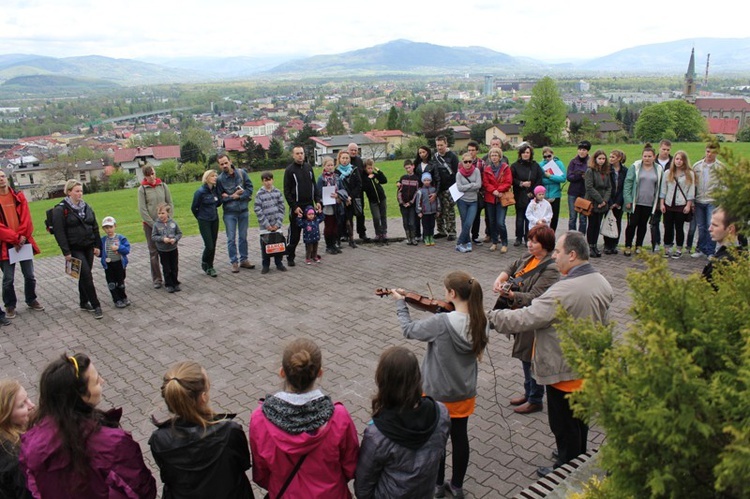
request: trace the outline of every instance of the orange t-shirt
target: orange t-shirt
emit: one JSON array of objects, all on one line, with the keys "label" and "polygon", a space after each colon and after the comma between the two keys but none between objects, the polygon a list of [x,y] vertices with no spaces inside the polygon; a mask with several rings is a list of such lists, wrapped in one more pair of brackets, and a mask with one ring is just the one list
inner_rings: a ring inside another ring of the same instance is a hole
[{"label": "orange t-shirt", "polygon": [[584,381],[583,379],[576,379],[574,380],[570,380],[558,382],[551,385],[555,388],[561,391],[568,393],[578,391],[583,387]]},{"label": "orange t-shirt", "polygon": [[8,193],[4,195],[0,195],[0,206],[3,212],[4,218],[7,226],[14,231],[17,231],[20,223],[16,209],[15,200],[13,195],[9,190]]}]

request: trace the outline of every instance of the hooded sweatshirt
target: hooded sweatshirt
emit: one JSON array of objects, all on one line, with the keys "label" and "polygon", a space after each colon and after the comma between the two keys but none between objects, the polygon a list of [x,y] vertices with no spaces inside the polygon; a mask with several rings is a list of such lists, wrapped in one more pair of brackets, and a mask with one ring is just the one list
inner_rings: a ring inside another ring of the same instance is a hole
[{"label": "hooded sweatshirt", "polygon": [[454,402],[466,400],[475,397],[477,380],[477,357],[472,351],[472,343],[468,336],[469,328],[468,315],[458,312],[440,313],[419,321],[412,321],[405,300],[397,300],[397,314],[402,327],[404,337],[429,342],[422,364],[423,390],[425,394],[441,402]]},{"label": "hooded sweatshirt", "polygon": [[267,398],[251,415],[249,437],[253,460],[253,481],[269,492],[271,498],[275,498],[300,459],[306,456],[286,491],[283,497],[328,498],[351,498],[347,483],[354,476],[359,448],[356,428],[348,412],[342,404],[333,402],[318,390],[301,394],[281,392]]}]

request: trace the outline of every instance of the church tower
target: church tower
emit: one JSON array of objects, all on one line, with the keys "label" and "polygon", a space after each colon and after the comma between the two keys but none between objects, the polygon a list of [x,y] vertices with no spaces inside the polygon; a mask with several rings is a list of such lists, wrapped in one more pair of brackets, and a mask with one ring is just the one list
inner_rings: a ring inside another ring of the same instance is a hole
[{"label": "church tower", "polygon": [[694,48],[692,48],[689,64],[685,78],[683,92],[685,99],[691,102],[695,100],[696,96],[695,69],[695,65]]}]

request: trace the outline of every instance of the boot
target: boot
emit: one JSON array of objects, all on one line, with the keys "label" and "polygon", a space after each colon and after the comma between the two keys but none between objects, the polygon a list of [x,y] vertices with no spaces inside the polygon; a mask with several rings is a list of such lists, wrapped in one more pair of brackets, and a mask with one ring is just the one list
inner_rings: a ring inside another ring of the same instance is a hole
[{"label": "boot", "polygon": [[600,257],[601,255],[596,247],[596,245],[589,245],[590,251],[590,256],[596,258]]},{"label": "boot", "polygon": [[357,248],[357,244],[354,242],[354,238],[352,237],[350,237],[349,240],[349,246],[352,248]]},{"label": "boot", "polygon": [[386,233],[381,236],[382,237],[382,241],[383,245],[388,246],[389,244]]},{"label": "boot", "polygon": [[594,245],[594,253],[596,258],[600,258],[602,255],[599,250],[598,245]]}]

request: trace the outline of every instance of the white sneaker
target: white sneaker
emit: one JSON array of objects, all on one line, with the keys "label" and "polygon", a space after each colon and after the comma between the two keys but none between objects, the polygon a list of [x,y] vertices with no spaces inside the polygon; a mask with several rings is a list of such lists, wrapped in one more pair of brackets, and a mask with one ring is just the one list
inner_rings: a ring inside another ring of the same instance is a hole
[{"label": "white sneaker", "polygon": [[690,255],[693,258],[699,258],[705,255],[700,251],[698,251],[700,250],[696,251]]},{"label": "white sneaker", "polygon": [[658,253],[660,251],[661,247],[659,244],[657,244],[653,246],[653,248],[652,252],[654,253]]}]

